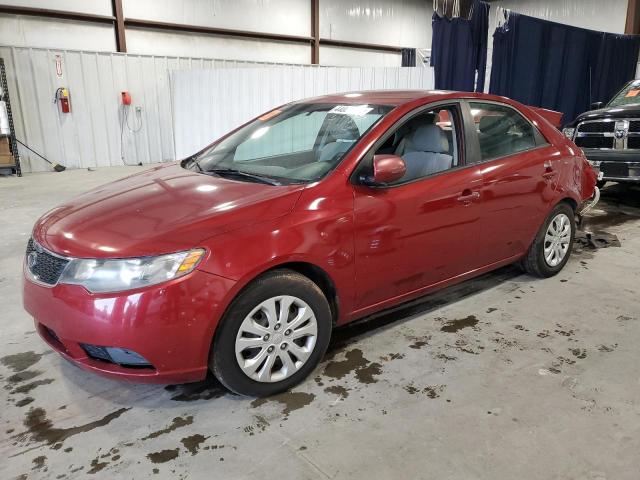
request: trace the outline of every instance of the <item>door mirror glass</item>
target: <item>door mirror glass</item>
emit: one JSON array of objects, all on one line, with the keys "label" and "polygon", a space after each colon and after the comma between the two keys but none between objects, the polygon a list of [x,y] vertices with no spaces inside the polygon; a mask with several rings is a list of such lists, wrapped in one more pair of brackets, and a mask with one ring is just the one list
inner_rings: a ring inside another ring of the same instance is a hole
[{"label": "door mirror glass", "polygon": [[373,178],[368,182],[364,182],[371,185],[382,186],[393,183],[401,179],[406,174],[406,166],[404,161],[399,155],[385,154],[380,154],[373,157]]}]

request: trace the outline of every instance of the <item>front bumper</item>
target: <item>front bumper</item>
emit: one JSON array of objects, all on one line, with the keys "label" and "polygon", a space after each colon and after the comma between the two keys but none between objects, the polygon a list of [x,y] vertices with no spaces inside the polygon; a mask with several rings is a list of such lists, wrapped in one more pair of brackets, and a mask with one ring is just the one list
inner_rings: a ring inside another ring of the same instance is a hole
[{"label": "front bumper", "polygon": [[[23,306],[34,318],[37,332],[48,344],[67,359],[83,368],[112,378],[143,383],[183,383],[202,380],[207,374],[209,351],[215,329],[226,307],[226,298],[236,282],[211,274],[197,270],[187,276],[162,284],[138,290],[105,294],[92,294],[81,286],[61,284],[51,287],[39,285],[23,277]],[[90,356],[81,344],[123,348],[134,351],[148,360],[151,366],[144,368],[135,368],[101,360]]]},{"label": "front bumper", "polygon": [[640,151],[623,151],[603,150],[583,149],[584,152],[589,162],[598,173],[598,179],[619,182],[640,182]]}]

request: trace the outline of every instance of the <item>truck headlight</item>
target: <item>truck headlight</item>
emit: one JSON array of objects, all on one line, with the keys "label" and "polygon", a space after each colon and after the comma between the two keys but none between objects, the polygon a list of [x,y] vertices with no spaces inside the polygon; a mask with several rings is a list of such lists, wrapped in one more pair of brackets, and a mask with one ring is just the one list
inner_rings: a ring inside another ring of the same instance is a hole
[{"label": "truck headlight", "polygon": [[151,257],[115,259],[73,259],[66,267],[60,279],[60,283],[81,285],[91,292],[96,293],[115,292],[139,288],[156,284],[184,276],[194,270],[206,252],[202,248],[193,250]]},{"label": "truck headlight", "polygon": [[563,130],[563,134],[568,138],[572,140],[574,136],[575,130],[575,128],[564,128]]}]

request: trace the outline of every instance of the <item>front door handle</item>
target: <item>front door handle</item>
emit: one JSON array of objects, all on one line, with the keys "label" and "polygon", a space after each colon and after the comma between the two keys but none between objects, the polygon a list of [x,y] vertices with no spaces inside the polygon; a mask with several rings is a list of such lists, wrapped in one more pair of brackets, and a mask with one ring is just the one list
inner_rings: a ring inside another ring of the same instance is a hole
[{"label": "front door handle", "polygon": [[469,189],[465,189],[462,193],[457,199],[460,203],[468,204],[480,198],[480,193],[477,191],[472,191]]}]

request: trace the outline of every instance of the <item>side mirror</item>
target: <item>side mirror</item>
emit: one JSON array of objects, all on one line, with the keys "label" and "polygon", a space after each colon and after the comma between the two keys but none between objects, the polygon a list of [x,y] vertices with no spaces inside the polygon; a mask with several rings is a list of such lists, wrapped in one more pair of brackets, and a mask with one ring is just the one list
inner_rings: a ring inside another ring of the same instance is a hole
[{"label": "side mirror", "polygon": [[406,174],[406,166],[404,161],[400,156],[387,154],[373,155],[373,177],[367,177],[362,179],[362,181],[365,185],[372,186],[383,186],[401,179]]},{"label": "side mirror", "polygon": [[591,110],[596,110],[600,109],[604,107],[604,103],[602,102],[595,102],[590,105]]}]

